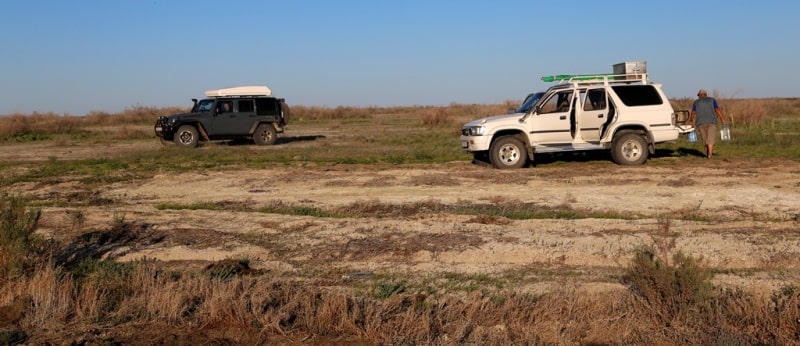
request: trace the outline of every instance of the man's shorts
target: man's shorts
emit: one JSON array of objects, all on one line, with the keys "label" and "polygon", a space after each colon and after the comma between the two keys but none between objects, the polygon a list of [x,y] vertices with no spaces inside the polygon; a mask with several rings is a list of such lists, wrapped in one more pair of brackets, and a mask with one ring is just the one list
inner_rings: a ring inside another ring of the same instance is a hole
[{"label": "man's shorts", "polygon": [[716,141],[716,124],[699,124],[696,129],[701,139],[705,145],[714,145]]}]

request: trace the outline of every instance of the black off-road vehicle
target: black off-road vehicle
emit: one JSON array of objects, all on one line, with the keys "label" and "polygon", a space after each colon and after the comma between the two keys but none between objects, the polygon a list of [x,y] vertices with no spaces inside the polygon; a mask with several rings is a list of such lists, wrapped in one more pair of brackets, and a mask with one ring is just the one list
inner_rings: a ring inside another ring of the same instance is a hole
[{"label": "black off-road vehicle", "polygon": [[201,100],[193,99],[194,105],[189,113],[158,117],[154,126],[155,134],[161,139],[162,143],[173,142],[182,147],[196,147],[200,141],[207,141],[233,139],[252,139],[257,145],[271,145],[276,142],[278,133],[283,133],[289,118],[289,108],[284,99],[272,97],[270,88],[263,86],[242,86],[230,88],[209,90],[205,93],[206,98]]}]

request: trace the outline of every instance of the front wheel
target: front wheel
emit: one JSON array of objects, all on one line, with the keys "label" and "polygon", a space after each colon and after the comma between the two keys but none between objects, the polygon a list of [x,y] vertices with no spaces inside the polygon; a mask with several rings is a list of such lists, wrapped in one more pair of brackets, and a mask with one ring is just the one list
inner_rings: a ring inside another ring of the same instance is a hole
[{"label": "front wheel", "polygon": [[181,125],[178,129],[174,136],[174,142],[180,147],[189,148],[193,148],[198,146],[199,140],[199,135],[197,130],[194,126],[190,125]]},{"label": "front wheel", "polygon": [[253,137],[255,144],[260,145],[271,145],[275,143],[277,139],[277,131],[273,125],[268,123],[262,123],[257,127]]},{"label": "front wheel", "polygon": [[513,136],[505,136],[498,139],[491,145],[489,154],[492,165],[498,169],[505,169],[520,168],[524,167],[527,162],[527,154],[525,144],[519,139]]},{"label": "front wheel", "polygon": [[628,133],[616,138],[613,143],[611,155],[615,163],[622,165],[638,165],[642,164],[647,160],[649,153],[647,149],[647,144],[642,136],[634,133]]}]

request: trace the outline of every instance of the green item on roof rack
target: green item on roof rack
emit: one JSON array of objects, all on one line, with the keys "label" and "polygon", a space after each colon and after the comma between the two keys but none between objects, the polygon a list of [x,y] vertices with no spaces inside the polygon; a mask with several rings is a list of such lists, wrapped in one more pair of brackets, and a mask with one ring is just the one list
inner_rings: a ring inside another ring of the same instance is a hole
[{"label": "green item on roof rack", "polygon": [[616,78],[609,76],[615,76],[612,74],[592,74],[590,75],[559,75],[547,76],[541,77],[541,80],[545,82],[563,81],[568,80],[576,81],[593,80],[603,79],[604,77],[608,77],[609,80],[612,80]]}]

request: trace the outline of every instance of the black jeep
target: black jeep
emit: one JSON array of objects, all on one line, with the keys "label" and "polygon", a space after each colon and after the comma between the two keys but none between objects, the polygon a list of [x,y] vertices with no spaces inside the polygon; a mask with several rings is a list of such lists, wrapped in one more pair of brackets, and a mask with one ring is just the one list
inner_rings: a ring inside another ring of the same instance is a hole
[{"label": "black jeep", "polygon": [[201,100],[193,99],[194,105],[189,113],[158,117],[154,127],[156,135],[161,139],[162,143],[173,141],[180,147],[196,147],[200,141],[207,141],[233,139],[252,139],[257,145],[271,145],[276,142],[278,133],[283,133],[289,118],[289,108],[284,99],[272,97],[271,92],[266,86],[249,86],[210,90],[205,93],[207,98]]}]

